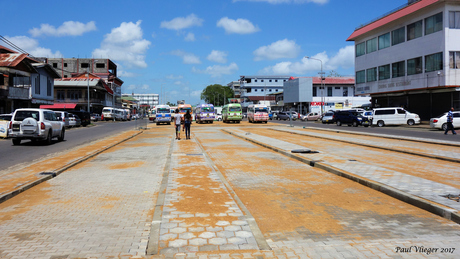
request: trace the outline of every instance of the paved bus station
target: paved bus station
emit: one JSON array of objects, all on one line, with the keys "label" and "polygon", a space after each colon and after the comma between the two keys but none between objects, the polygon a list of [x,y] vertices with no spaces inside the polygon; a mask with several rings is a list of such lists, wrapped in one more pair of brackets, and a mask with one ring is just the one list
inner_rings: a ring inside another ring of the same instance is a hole
[{"label": "paved bus station", "polygon": [[327,258],[459,258],[460,225],[458,195],[460,191],[460,144],[422,139],[346,132],[346,127],[340,130],[322,130],[273,124],[251,124],[245,122],[237,124],[192,125],[191,140],[175,140],[173,126],[149,124],[146,129],[129,131],[37,161],[0,174],[0,258]]}]

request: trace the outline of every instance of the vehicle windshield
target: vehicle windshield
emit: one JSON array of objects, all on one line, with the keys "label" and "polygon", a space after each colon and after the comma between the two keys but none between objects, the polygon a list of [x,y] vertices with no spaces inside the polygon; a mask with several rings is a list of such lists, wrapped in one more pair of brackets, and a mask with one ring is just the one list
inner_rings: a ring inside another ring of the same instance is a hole
[{"label": "vehicle windshield", "polygon": [[110,109],[102,109],[104,110],[101,112],[109,113],[113,111]]},{"label": "vehicle windshield", "polygon": [[157,111],[155,112],[160,113],[170,113],[170,109],[166,108],[157,108]]},{"label": "vehicle windshield", "polygon": [[326,113],[325,116],[332,116],[334,114],[332,113]]},{"label": "vehicle windshield", "polygon": [[191,108],[181,108],[180,111],[182,113],[186,113],[188,110],[191,114]]},{"label": "vehicle windshield", "polygon": [[27,118],[31,117],[37,120],[38,122],[40,119],[40,115],[39,111],[17,111],[15,115],[14,121],[22,121]]},{"label": "vehicle windshield", "polygon": [[214,108],[212,107],[202,107],[201,110],[201,112],[214,112]]},{"label": "vehicle windshield", "polygon": [[264,113],[268,113],[268,109],[266,108],[255,108],[255,112],[258,113],[256,112]]},{"label": "vehicle windshield", "polygon": [[241,107],[231,107],[230,106],[229,111],[234,112],[241,112]]}]

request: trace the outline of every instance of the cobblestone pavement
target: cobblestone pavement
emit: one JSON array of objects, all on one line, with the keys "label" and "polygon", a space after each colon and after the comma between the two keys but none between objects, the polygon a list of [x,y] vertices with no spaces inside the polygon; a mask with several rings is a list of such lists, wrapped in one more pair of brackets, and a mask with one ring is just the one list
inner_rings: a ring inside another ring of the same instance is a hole
[{"label": "cobblestone pavement", "polygon": [[[223,128],[246,137],[256,137],[268,143],[288,150],[294,147],[306,147],[305,142],[285,139],[282,133],[271,131],[273,135],[260,136],[253,130],[262,131],[268,126],[246,124],[234,125],[216,123],[212,125],[192,125],[192,140],[173,141],[173,127],[151,125],[144,133],[89,160],[58,176],[0,204],[0,258],[258,258],[459,258],[460,225],[395,199],[354,182],[300,162],[268,149],[223,132]],[[328,149],[323,158],[337,166],[351,162],[343,153]],[[158,251],[154,255],[147,251]]]}]

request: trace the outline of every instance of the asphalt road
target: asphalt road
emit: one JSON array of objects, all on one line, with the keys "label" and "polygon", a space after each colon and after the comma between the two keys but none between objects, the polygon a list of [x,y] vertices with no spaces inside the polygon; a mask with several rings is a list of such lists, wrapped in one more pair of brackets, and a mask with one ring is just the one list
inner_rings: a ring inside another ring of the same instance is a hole
[{"label": "asphalt road", "polygon": [[20,145],[16,146],[13,145],[11,139],[0,139],[0,171],[5,170],[13,170],[9,167],[15,167],[20,166],[24,163],[29,163],[34,160],[41,159],[46,156],[59,153],[67,150],[93,142],[112,135],[116,135],[128,130],[133,130],[142,123],[146,123],[149,121],[145,119],[144,120],[120,122],[97,122],[90,126],[68,129],[66,131],[65,139],[63,142],[59,142],[55,138],[50,146],[39,142],[32,142],[28,140],[22,141]]}]

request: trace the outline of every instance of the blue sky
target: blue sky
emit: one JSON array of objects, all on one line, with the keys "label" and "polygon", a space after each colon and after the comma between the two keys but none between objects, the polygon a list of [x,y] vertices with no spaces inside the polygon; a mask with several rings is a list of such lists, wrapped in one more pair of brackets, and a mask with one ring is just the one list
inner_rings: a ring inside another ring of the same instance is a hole
[{"label": "blue sky", "polygon": [[238,80],[240,75],[261,75],[317,76],[320,69],[320,62],[303,58],[309,56],[323,60],[323,69],[327,74],[333,70],[344,76],[354,74],[354,42],[345,42],[356,27],[404,4],[408,0],[389,0],[383,1],[355,0],[351,1],[341,0],[181,0],[121,1],[117,0],[67,1],[37,1],[21,0],[9,1],[3,0],[2,5],[2,27],[0,34],[35,57],[92,58],[111,58],[118,66],[118,76],[124,81],[122,93],[163,93],[171,103],[180,99],[193,104],[199,103],[201,90],[212,83],[225,85],[234,80]]}]

